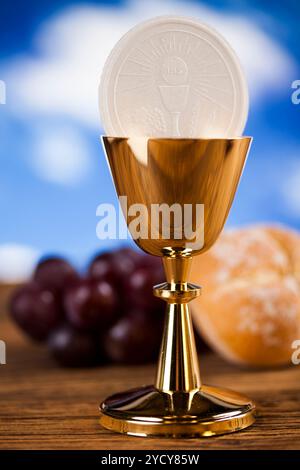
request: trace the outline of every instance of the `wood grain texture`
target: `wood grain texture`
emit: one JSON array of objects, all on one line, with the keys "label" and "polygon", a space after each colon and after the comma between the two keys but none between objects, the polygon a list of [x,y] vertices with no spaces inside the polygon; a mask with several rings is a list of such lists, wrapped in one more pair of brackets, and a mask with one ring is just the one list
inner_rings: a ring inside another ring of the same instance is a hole
[{"label": "wood grain texture", "polygon": [[23,338],[8,320],[0,319],[0,338],[7,343],[7,364],[0,366],[0,449],[154,449],[198,450],[203,449],[300,449],[300,365],[284,369],[269,371],[256,371],[242,370],[227,364],[212,354],[205,354],[201,359],[202,373],[206,383],[231,388],[247,394],[257,402],[259,415],[256,424],[247,430],[229,435],[206,439],[152,439],[130,437],[111,433],[101,428],[98,421],[98,404],[106,396],[125,389],[152,382],[154,373],[154,366],[128,367],[102,367],[76,370],[60,369],[49,357],[45,348],[33,345]]}]

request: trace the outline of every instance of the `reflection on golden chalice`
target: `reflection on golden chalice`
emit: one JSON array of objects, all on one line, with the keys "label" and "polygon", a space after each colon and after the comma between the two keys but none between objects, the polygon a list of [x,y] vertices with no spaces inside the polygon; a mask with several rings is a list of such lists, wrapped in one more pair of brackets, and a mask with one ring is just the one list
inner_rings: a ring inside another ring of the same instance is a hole
[{"label": "reflection on golden chalice", "polygon": [[[154,287],[154,295],[166,301],[167,305],[165,324],[155,384],[124,392],[107,398],[101,405],[101,424],[108,429],[137,436],[192,437],[217,435],[242,429],[254,423],[255,406],[250,399],[232,391],[201,385],[198,361],[188,303],[200,294],[200,287],[189,283],[188,280],[192,257],[202,253],[211,247],[218,237],[227,218],[243,169],[251,141],[249,137],[226,139],[199,139],[131,138],[103,137],[104,146],[118,195],[127,197],[128,206],[140,204],[147,208],[148,219],[147,236],[134,239],[138,246],[149,254],[162,257],[167,282]],[[194,240],[186,236],[186,220],[182,220],[182,228],[171,219],[169,238],[165,236],[164,228],[153,215],[150,208],[162,204],[184,208],[189,206],[196,209],[200,204],[204,209],[200,218],[196,216],[197,210],[189,212],[188,227],[190,233],[194,233]],[[126,221],[130,230],[130,216]]]}]

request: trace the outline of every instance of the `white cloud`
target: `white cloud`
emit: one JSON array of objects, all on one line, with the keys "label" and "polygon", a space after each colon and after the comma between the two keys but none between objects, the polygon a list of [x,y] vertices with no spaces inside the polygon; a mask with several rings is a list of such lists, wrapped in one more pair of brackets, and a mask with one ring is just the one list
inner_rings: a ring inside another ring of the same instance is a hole
[{"label": "white cloud", "polygon": [[29,278],[40,255],[36,250],[30,247],[22,245],[9,243],[0,245],[0,282],[11,283],[23,282]]},{"label": "white cloud", "polygon": [[288,77],[293,78],[294,62],[289,53],[255,24],[254,19],[240,15],[224,14],[198,4],[181,0],[150,1],[132,0],[126,3],[126,7],[115,8],[101,6],[97,7],[79,6],[66,10],[43,25],[35,39],[39,54],[20,57],[7,64],[4,76],[10,88],[10,102],[17,113],[27,116],[31,113],[44,114],[63,115],[78,119],[82,123],[95,129],[99,127],[97,103],[97,91],[101,70],[108,53],[120,37],[135,24],[150,17],[166,14],[173,14],[194,16],[213,26],[225,36],[235,49],[245,69],[248,79],[252,101],[252,105],[269,93],[282,93]]},{"label": "white cloud", "polygon": [[70,126],[65,125],[56,128],[55,126],[43,126],[37,130],[34,138],[32,151],[30,157],[29,163],[40,177],[48,181],[66,185],[75,185],[82,181],[87,175],[90,168],[90,161],[89,152],[85,141],[81,134]]}]

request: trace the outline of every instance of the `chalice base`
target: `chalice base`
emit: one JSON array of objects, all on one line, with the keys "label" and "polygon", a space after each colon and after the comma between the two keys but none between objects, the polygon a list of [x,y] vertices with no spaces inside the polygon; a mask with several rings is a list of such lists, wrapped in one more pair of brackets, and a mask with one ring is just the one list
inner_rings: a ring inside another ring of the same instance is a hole
[{"label": "chalice base", "polygon": [[198,390],[190,392],[163,392],[152,386],[143,387],[116,394],[106,399],[100,406],[101,415],[100,420],[102,426],[110,430],[128,435],[144,437],[158,436],[168,438],[180,438],[209,437],[239,431],[251,425],[255,420],[255,404],[245,396],[229,390],[207,386],[203,386]]}]

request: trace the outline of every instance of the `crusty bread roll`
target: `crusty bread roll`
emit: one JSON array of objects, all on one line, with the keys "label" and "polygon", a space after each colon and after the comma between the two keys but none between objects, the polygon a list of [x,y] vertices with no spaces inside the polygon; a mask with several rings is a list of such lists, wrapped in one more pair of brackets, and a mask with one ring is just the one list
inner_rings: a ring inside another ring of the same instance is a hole
[{"label": "crusty bread roll", "polygon": [[283,227],[261,226],[253,226],[248,228],[225,231],[209,252],[194,258],[191,276],[192,281],[203,286],[202,295],[193,301],[191,305],[195,325],[213,349],[229,361],[240,364],[256,366],[273,366],[291,363],[293,341],[300,338],[300,234]]}]

